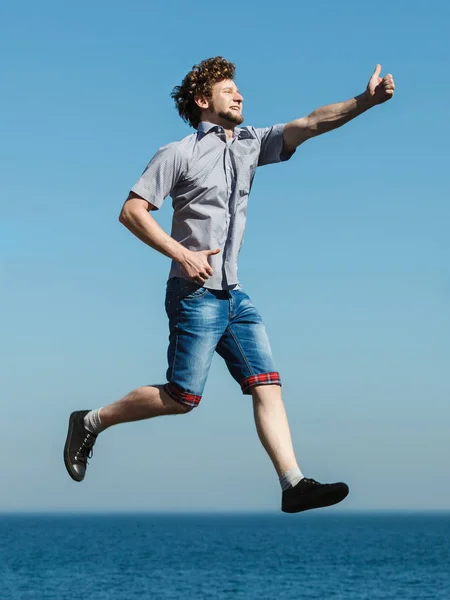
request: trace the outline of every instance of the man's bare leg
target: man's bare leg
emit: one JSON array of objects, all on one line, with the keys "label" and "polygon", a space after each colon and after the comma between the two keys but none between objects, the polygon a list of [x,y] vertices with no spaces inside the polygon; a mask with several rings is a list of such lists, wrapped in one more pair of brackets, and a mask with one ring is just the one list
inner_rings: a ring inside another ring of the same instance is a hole
[{"label": "man's bare leg", "polygon": [[282,512],[293,513],[333,505],[343,500],[348,494],[348,486],[344,483],[323,484],[303,476],[298,466],[294,451],[287,417],[281,392],[281,387],[276,385],[261,385],[252,388],[255,421],[258,435],[274,466],[279,476],[282,489]]},{"label": "man's bare leg", "polygon": [[69,421],[69,427],[64,450],[64,462],[69,475],[76,481],[82,481],[85,475],[88,459],[92,454],[92,449],[95,443],[98,433],[111,426],[121,423],[141,420],[164,415],[189,413],[190,408],[175,401],[164,391],[163,386],[143,386],[132,391],[120,400],[99,410],[87,411],[77,411],[71,414]]},{"label": "man's bare leg", "polygon": [[281,387],[278,385],[262,385],[256,386],[251,389],[253,400],[254,415],[256,427],[260,441],[268,454],[274,466],[278,476],[292,469],[298,469],[298,466],[293,447],[291,435],[284,403],[282,398]]},{"label": "man's bare leg", "polygon": [[162,385],[140,387],[130,392],[120,400],[105,407],[100,410],[100,415],[102,430],[114,425],[122,423],[142,420],[164,415],[177,414],[181,414],[189,412],[190,408],[175,401],[165,392]]}]

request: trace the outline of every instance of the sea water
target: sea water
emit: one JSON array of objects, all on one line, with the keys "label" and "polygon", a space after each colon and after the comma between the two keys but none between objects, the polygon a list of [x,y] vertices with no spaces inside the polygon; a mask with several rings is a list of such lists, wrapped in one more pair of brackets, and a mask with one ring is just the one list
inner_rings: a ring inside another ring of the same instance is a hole
[{"label": "sea water", "polygon": [[143,600],[214,600],[236,599],[259,600],[297,599],[346,600],[450,600],[450,513],[386,514],[349,513],[331,509],[295,515],[169,515],[146,514],[88,515],[0,515],[0,598],[7,600]]}]

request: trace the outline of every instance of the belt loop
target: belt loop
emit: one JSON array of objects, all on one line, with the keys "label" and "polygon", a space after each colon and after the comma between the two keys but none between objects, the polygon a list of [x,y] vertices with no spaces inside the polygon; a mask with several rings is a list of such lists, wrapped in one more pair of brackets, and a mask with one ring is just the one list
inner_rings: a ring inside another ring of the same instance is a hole
[{"label": "belt loop", "polygon": [[232,316],[234,309],[234,300],[233,295],[231,290],[227,290],[228,297],[229,303],[229,315]]}]

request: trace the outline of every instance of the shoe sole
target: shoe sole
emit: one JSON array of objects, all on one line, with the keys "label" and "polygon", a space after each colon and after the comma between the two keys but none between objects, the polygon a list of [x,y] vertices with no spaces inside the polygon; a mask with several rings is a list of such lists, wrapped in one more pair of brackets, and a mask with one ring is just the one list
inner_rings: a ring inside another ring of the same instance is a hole
[{"label": "shoe sole", "polygon": [[85,477],[80,477],[77,473],[72,470],[71,465],[69,458],[69,451],[70,441],[72,436],[74,424],[74,420],[77,412],[73,412],[70,416],[69,420],[69,424],[68,431],[64,448],[64,463],[67,471],[69,475],[73,480],[77,482],[81,482]]},{"label": "shoe sole", "polygon": [[340,488],[333,490],[327,494],[325,493],[319,498],[315,502],[311,502],[306,505],[306,501],[304,506],[298,505],[294,507],[282,507],[282,512],[291,514],[319,508],[322,508],[330,506],[335,505],[344,500],[347,496],[349,492],[349,488],[345,484],[345,487],[341,486]]}]

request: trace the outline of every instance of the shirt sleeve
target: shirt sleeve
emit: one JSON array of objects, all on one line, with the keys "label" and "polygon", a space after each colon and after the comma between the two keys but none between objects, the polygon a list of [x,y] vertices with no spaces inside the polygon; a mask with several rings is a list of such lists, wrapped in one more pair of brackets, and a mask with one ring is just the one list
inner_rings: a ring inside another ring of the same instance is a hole
[{"label": "shirt sleeve", "polygon": [[183,162],[180,152],[174,144],[170,144],[159,149],[150,162],[137,182],[131,189],[131,191],[142,197],[158,209],[160,208],[164,200],[172,191],[176,185],[182,174]]},{"label": "shirt sleeve", "polygon": [[268,128],[255,128],[254,131],[260,143],[260,151],[258,165],[259,166],[276,163],[289,160],[295,152],[295,149],[288,152],[283,152],[283,147],[284,141],[283,136],[284,124],[278,124]]}]

